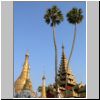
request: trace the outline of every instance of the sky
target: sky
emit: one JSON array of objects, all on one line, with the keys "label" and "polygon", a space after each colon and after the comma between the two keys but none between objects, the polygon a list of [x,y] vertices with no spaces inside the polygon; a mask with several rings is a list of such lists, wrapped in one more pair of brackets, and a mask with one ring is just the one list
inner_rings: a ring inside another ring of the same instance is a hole
[{"label": "sky", "polygon": [[55,80],[55,54],[54,50],[53,37],[52,29],[49,24],[48,26],[45,22],[43,17],[47,9],[53,7],[51,6],[56,5],[62,12],[64,16],[64,20],[60,25],[56,26],[56,39],[58,51],[58,63],[59,65],[61,61],[62,49],[62,43],[63,43],[65,48],[66,58],[68,58],[70,53],[72,42],[73,37],[74,33],[74,25],[68,23],[67,19],[66,18],[66,13],[72,9],[74,7],[80,8],[83,10],[83,14],[84,18],[82,22],[78,25],[77,26],[77,35],[74,50],[73,54],[71,59],[70,66],[74,75],[75,75],[77,82],[79,83],[82,81],[84,85],[86,82],[86,4],[87,3],[78,1],[79,2],[70,2],[66,1],[64,2],[14,2],[14,81],[17,79],[20,74],[22,70],[25,58],[25,55],[28,50],[29,54],[30,74],[30,76],[34,91],[37,91],[38,85],[39,87],[42,83],[42,77],[43,73],[45,73],[46,79],[46,85],[53,84]]}]

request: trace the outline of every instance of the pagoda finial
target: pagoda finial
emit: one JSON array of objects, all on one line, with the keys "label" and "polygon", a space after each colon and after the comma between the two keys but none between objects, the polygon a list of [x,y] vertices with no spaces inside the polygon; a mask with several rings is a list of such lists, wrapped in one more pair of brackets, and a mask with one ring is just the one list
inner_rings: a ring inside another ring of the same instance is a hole
[{"label": "pagoda finial", "polygon": [[45,76],[45,69],[44,71],[45,68],[43,66],[43,73],[42,80],[46,79]]},{"label": "pagoda finial", "polygon": [[[30,65],[29,64],[29,52],[28,49],[25,55],[25,60],[24,65]],[[28,66],[28,67],[29,67],[30,66]]]},{"label": "pagoda finial", "polygon": [[46,86],[45,81],[46,79],[44,74],[43,73],[42,82],[42,91],[41,96],[42,98],[46,98]]},{"label": "pagoda finial", "polygon": [[62,51],[64,54],[64,44],[62,42]]},{"label": "pagoda finial", "polygon": [[29,56],[29,50],[27,50],[26,55],[27,56]]},{"label": "pagoda finial", "polygon": [[65,56],[64,49],[64,44],[62,42],[62,52]]},{"label": "pagoda finial", "polygon": [[62,49],[64,49],[64,44],[62,42]]},{"label": "pagoda finial", "polygon": [[45,78],[46,80],[45,75],[43,75],[42,80],[45,80]]}]

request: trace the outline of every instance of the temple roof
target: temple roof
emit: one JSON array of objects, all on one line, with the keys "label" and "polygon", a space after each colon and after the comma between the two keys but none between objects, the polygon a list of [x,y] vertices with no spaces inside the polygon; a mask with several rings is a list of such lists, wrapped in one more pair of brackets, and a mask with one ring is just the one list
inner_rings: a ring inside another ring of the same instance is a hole
[{"label": "temple roof", "polygon": [[[58,75],[59,75],[59,79],[60,79],[59,82],[61,82],[63,78],[64,79],[62,84],[64,84],[64,82],[66,82],[66,80],[65,80],[65,75],[66,75],[66,77],[68,80],[67,82],[68,82],[68,84],[76,85],[78,83],[76,82],[75,76],[73,75],[73,73],[71,69],[69,66],[67,67],[67,63],[68,63],[68,61],[66,57],[66,55],[64,50],[64,45],[62,45],[62,56],[61,56],[61,63],[60,63],[59,71],[58,72],[60,73]],[[61,81],[60,81],[61,80]]]}]

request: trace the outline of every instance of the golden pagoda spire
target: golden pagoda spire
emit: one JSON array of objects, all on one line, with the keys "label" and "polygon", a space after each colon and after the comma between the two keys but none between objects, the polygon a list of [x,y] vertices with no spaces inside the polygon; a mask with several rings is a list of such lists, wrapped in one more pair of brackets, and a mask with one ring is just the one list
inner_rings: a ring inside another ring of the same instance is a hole
[{"label": "golden pagoda spire", "polygon": [[29,57],[29,53],[27,52],[25,56],[25,59],[22,71],[20,75],[16,81],[15,82],[15,87],[14,85],[15,91],[16,93],[20,93],[22,91],[27,79],[29,75],[29,61],[28,63]]},{"label": "golden pagoda spire", "polygon": [[26,65],[30,66],[28,65],[29,63],[29,52],[26,52],[25,59],[24,66],[28,66]]},{"label": "golden pagoda spire", "polygon": [[42,98],[46,98],[46,90],[45,79],[46,81],[45,75],[43,75],[42,80],[42,91],[41,96]]}]

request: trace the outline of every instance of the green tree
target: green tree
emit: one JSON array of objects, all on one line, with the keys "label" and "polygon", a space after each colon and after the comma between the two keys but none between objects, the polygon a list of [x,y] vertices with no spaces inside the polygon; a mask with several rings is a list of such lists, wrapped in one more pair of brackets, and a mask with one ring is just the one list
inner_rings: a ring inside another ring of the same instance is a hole
[{"label": "green tree", "polygon": [[57,6],[52,6],[52,8],[50,8],[47,10],[45,15],[44,16],[45,21],[48,25],[49,23],[52,28],[53,32],[53,37],[55,52],[55,77],[56,89],[57,91],[57,73],[58,61],[57,48],[56,40],[56,36],[55,29],[56,25],[59,25],[63,20],[63,15],[61,11],[59,10]]},{"label": "green tree", "polygon": [[[76,37],[76,28],[77,24],[81,23],[83,19],[83,17],[82,12],[83,14],[82,9],[75,8],[71,8],[73,9],[71,10],[66,14],[67,20],[69,23],[74,25],[74,35],[72,45],[71,50],[68,61],[67,65],[67,69],[68,68],[70,60],[71,60],[72,54],[74,50],[74,48]],[[66,83],[67,85],[67,82]]]},{"label": "green tree", "polygon": [[38,88],[38,92],[41,92],[42,90],[42,86],[39,86]]}]

